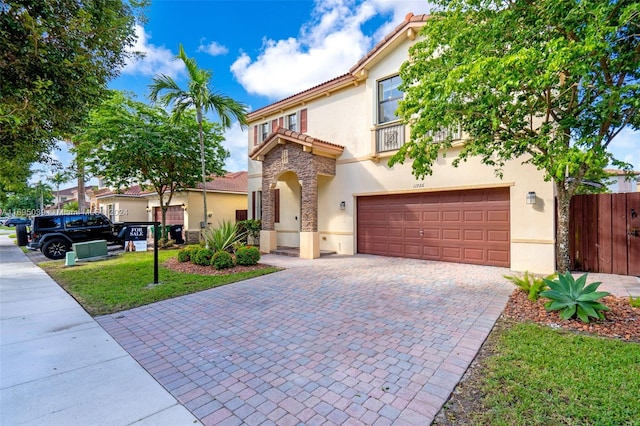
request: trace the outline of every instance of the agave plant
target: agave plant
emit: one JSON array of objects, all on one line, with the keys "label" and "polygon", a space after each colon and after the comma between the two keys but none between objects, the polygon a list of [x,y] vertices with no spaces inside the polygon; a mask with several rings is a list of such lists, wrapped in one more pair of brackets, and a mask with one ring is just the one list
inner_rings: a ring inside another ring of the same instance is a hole
[{"label": "agave plant", "polygon": [[209,228],[205,230],[204,237],[207,247],[215,252],[222,251],[230,251],[234,244],[244,239],[246,235],[246,232],[239,232],[237,224],[227,221],[223,221],[217,228]]},{"label": "agave plant", "polygon": [[[510,281],[520,289],[528,294],[528,299],[532,301],[537,301],[540,293],[548,288],[543,278],[530,273],[525,270],[521,277],[504,275],[504,278]],[[545,277],[549,280],[556,278],[556,273]]]},{"label": "agave plant", "polygon": [[560,317],[565,320],[576,317],[580,318],[583,322],[588,323],[590,317],[604,319],[603,311],[609,310],[609,308],[597,300],[610,294],[608,292],[596,291],[602,282],[595,282],[585,286],[587,278],[587,274],[580,276],[576,281],[569,271],[564,274],[559,274],[557,279],[552,281],[544,278],[544,282],[551,288],[540,293],[540,296],[545,297],[552,301],[545,303],[546,310],[560,310]]}]

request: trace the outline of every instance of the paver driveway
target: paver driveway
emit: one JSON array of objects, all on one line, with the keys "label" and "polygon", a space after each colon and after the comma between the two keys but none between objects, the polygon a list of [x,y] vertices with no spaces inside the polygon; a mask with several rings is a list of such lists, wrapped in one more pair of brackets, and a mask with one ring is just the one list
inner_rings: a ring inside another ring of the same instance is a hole
[{"label": "paver driveway", "polygon": [[332,256],[311,261],[267,255],[261,261],[289,268],[277,273],[99,318],[99,322],[144,367],[182,403],[206,424],[275,424],[279,425],[362,424],[430,424],[472,360],[502,310],[513,287],[502,278],[508,269],[360,255],[344,257]]}]

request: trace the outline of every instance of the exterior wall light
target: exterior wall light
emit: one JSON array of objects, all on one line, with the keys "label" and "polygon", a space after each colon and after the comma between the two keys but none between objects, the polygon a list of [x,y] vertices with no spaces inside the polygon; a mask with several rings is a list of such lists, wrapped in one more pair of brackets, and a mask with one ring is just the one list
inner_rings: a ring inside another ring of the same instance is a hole
[{"label": "exterior wall light", "polygon": [[346,203],[345,201],[341,201],[340,206],[340,210],[344,211],[346,208]]},{"label": "exterior wall light", "polygon": [[151,212],[151,207],[148,205],[147,204],[146,210],[147,212]]},{"label": "exterior wall light", "polygon": [[536,201],[537,197],[535,192],[533,191],[531,191],[527,193],[526,200],[526,204],[536,204]]},{"label": "exterior wall light", "polygon": [[183,202],[181,206],[183,211],[187,211],[187,207]]}]

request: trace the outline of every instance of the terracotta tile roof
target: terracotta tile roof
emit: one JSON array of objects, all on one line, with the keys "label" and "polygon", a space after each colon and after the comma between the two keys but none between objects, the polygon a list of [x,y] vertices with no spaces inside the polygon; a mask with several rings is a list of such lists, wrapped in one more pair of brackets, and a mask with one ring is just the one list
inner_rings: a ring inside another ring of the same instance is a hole
[{"label": "terracotta tile roof", "polygon": [[271,150],[268,146],[273,145],[276,138],[281,137],[291,141],[300,143],[302,145],[310,146],[321,150],[330,151],[341,154],[345,147],[343,146],[315,138],[306,134],[279,127],[276,131],[272,132],[264,141],[250,152],[249,157],[253,157],[262,151],[267,151],[262,153],[263,154]]},{"label": "terracotta tile roof", "polygon": [[[209,191],[230,192],[248,193],[248,175],[247,171],[241,171],[239,172],[231,172],[221,177],[214,177],[212,181],[208,181],[205,188]],[[201,183],[196,186],[199,189],[203,188]]]},{"label": "terracotta tile roof", "polygon": [[413,15],[413,12],[406,15],[405,20],[379,42],[346,73],[342,75],[273,103],[260,108],[247,114],[248,121],[250,122],[279,110],[288,108],[297,103],[301,103],[310,100],[310,99],[354,83],[359,79],[355,74],[359,68],[365,64],[381,50],[387,43],[395,38],[402,32],[409,27],[420,26],[430,18],[428,14]]},{"label": "terracotta tile roof", "polygon": [[116,196],[120,195],[129,196],[138,196],[154,192],[151,190],[145,189],[139,185],[135,184],[128,188],[120,189],[115,190],[107,188],[102,188],[98,190],[94,193],[97,198],[102,198],[110,196]]},{"label": "terracotta tile roof", "polygon": [[[625,171],[617,169],[605,169],[604,171],[608,174],[612,176],[624,176],[628,174]],[[638,176],[640,175],[640,171],[632,171],[631,174],[633,176]]]},{"label": "terracotta tile roof", "polygon": [[307,100],[308,96],[316,92],[321,92],[323,93],[329,90],[333,90],[338,87],[340,87],[346,83],[351,83],[355,78],[349,73],[347,73],[305,90],[253,111],[247,114],[247,119],[251,121],[266,114],[270,114],[272,109],[287,108],[289,104],[294,103],[299,99],[303,99]]}]

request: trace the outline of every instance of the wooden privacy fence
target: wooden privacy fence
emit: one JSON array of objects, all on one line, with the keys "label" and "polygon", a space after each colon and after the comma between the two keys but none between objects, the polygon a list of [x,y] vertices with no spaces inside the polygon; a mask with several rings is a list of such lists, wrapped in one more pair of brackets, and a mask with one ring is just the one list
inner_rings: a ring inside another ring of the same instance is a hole
[{"label": "wooden privacy fence", "polygon": [[570,213],[570,253],[573,270],[640,276],[640,192],[631,193],[580,195],[572,198]]}]

